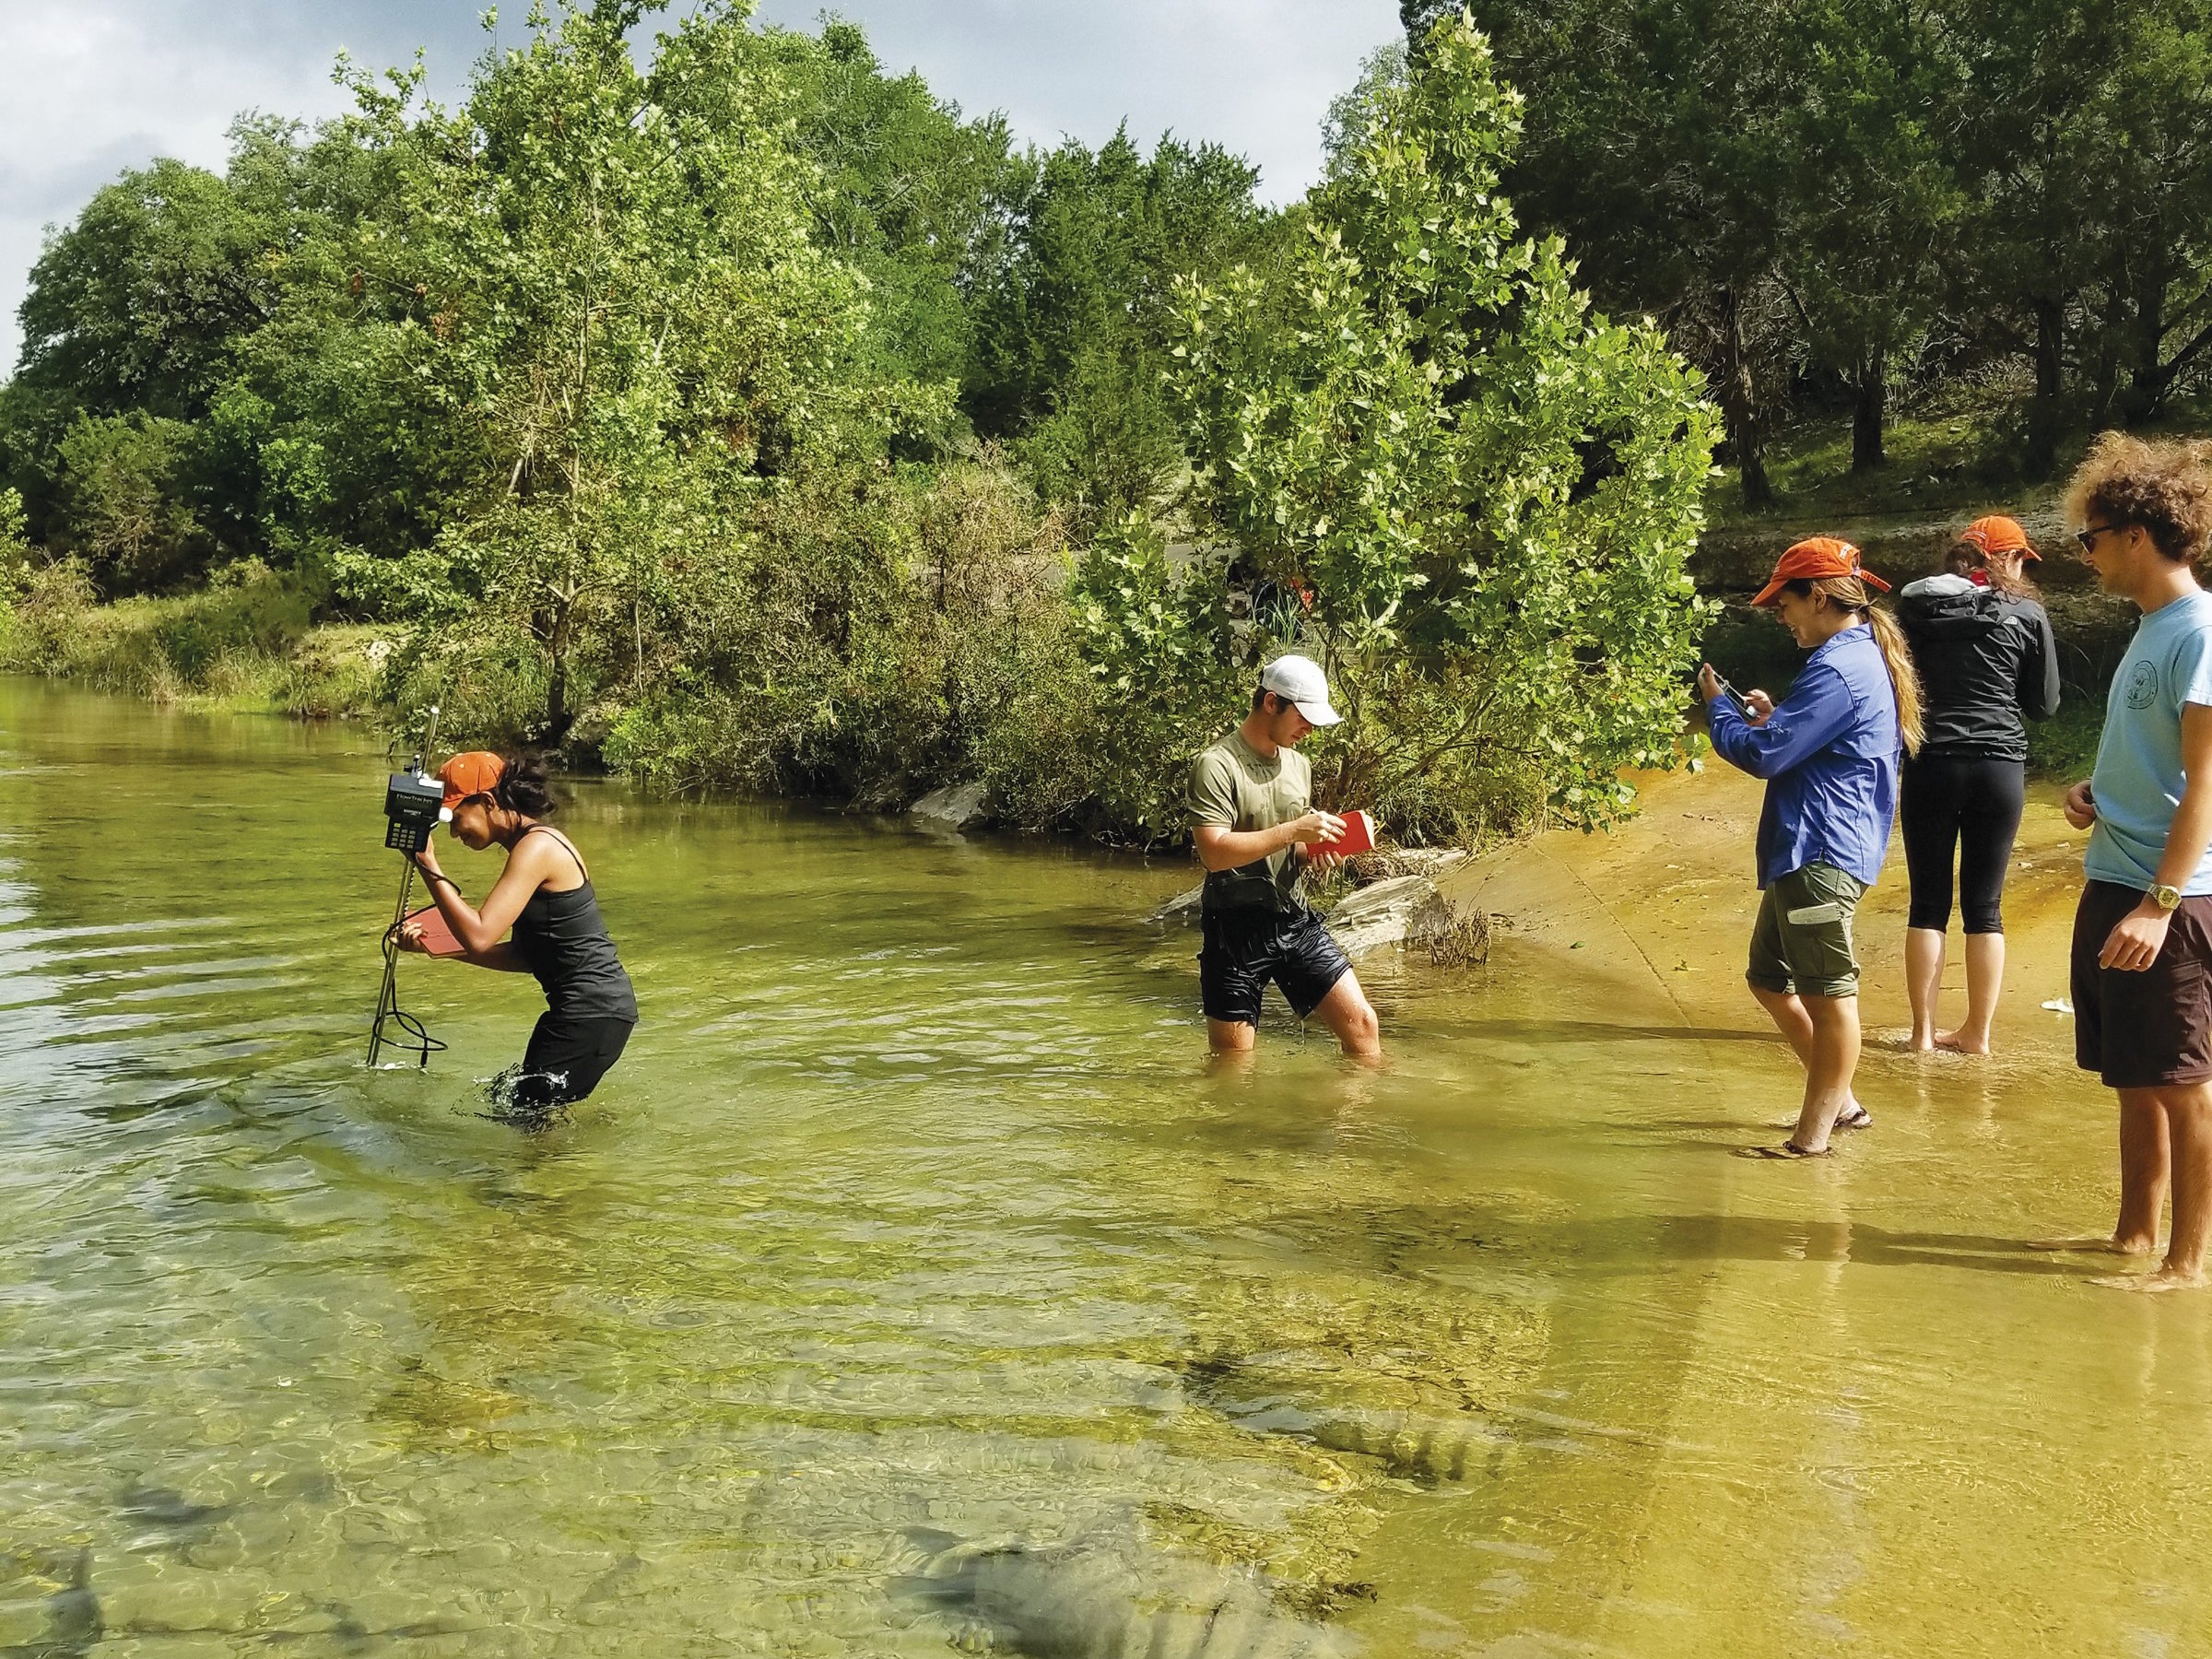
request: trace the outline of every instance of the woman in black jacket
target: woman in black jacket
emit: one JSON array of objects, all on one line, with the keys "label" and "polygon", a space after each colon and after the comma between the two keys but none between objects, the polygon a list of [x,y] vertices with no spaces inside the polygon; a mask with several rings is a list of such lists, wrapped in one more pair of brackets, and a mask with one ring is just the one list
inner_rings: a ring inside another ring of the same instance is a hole
[{"label": "woman in black jacket", "polygon": [[[1994,515],[1974,521],[1950,549],[1945,573],[1906,585],[1899,595],[1898,611],[1924,688],[1926,738],[1918,755],[1905,760],[1900,777],[1900,816],[1912,893],[1905,960],[1912,1017],[1912,1048],[1986,1054],[2003,976],[2005,948],[1999,900],[2023,809],[2027,742],[2025,718],[2046,718],[2059,705],[2059,670],[2052,625],[2023,571],[2027,561],[2040,559],[2016,520]],[[1969,1006],[1965,1021],[1952,1031],[1936,1032],[1936,1015],[1953,899],[1954,856],[1965,935]]]}]

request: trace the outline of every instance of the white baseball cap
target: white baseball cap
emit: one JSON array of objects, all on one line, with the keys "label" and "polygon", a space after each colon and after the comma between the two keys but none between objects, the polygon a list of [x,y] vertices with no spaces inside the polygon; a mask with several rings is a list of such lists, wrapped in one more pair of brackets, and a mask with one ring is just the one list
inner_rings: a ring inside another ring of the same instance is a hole
[{"label": "white baseball cap", "polygon": [[1291,702],[1314,727],[1325,727],[1339,724],[1341,717],[1329,703],[1326,678],[1321,667],[1306,656],[1288,653],[1268,664],[1261,677],[1260,688]]}]

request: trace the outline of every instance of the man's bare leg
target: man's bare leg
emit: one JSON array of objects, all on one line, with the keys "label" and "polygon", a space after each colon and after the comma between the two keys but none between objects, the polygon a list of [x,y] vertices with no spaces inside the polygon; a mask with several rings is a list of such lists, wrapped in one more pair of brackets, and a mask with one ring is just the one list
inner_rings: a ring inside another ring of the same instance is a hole
[{"label": "man's bare leg", "polygon": [[1912,1021],[1910,1047],[1916,1052],[1927,1052],[1937,1046],[1936,1023],[1941,977],[1946,959],[1946,933],[1929,928],[1908,927],[1905,948],[1906,978]]},{"label": "man's bare leg", "polygon": [[2159,1222],[2171,1176],[2171,1152],[2168,1114],[2160,1097],[2165,1091],[2154,1088],[2124,1088],[2117,1090],[2120,1111],[2121,1197],[2118,1221],[2112,1234],[2031,1241],[2029,1247],[2041,1250],[2097,1252],[2132,1256],[2150,1254],[2157,1247]]},{"label": "man's bare leg", "polygon": [[[2212,1242],[2212,1083],[2168,1087],[2147,1092],[2154,1095],[2167,1134],[2167,1165],[2172,1199],[2172,1226],[2165,1259],[2157,1272],[2147,1276],[2129,1276],[2102,1282],[2128,1288],[2154,1291],[2195,1288],[2205,1285],[2207,1245]],[[2157,1210],[2151,1210],[2154,1241]]]},{"label": "man's bare leg", "polygon": [[1345,1054],[1369,1063],[1380,1059],[1379,1021],[1354,972],[1347,970],[1335,982],[1314,1012],[1336,1037]]},{"label": "man's bare leg", "polygon": [[2006,959],[2005,935],[2001,933],[1967,934],[1964,944],[1970,1006],[1965,1022],[1954,1030],[1934,1036],[1934,1045],[1939,1049],[1971,1054],[1985,1054],[1992,1051],[1991,1033],[2003,981]]},{"label": "man's bare leg", "polygon": [[1216,1053],[1244,1053],[1253,1050],[1256,1039],[1256,1027],[1249,1022],[1219,1020],[1208,1018],[1206,1023],[1210,1049]]},{"label": "man's bare leg", "polygon": [[[1808,1084],[1819,1062],[1818,1044],[1815,1023],[1807,1004],[1851,1001],[1852,1065],[1845,1070],[1843,1101],[1829,1120],[1831,1128],[1836,1117],[1849,1112],[1859,1105],[1850,1086],[1857,1054],[1856,999],[1816,998],[1803,999],[1794,994],[1779,993],[1752,984],[1752,994],[1771,1016],[1807,1074]],[[1810,1151],[1818,1149],[1793,1135],[1800,1148]],[[1823,1130],[1819,1145],[1825,1147],[1828,1130]],[[1800,1124],[1802,1128],[1805,1109],[1801,1106]]]}]

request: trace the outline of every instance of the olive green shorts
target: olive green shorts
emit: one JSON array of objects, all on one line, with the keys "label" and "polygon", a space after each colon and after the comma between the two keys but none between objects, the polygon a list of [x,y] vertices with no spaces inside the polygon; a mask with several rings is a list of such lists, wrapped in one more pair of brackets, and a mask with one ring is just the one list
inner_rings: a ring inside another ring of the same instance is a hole
[{"label": "olive green shorts", "polygon": [[1855,877],[1830,865],[1815,862],[1773,881],[1764,892],[1752,935],[1747,978],[1753,986],[1781,994],[1841,997],[1856,994],[1860,971],[1854,949],[1852,925],[1856,906],[1866,888]]}]

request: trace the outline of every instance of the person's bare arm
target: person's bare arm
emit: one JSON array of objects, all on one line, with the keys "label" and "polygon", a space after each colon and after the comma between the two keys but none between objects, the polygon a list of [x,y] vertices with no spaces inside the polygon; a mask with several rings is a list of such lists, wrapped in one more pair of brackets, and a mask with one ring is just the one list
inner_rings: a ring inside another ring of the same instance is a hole
[{"label": "person's bare arm", "polygon": [[416,856],[442,917],[465,951],[465,961],[502,971],[523,971],[524,967],[503,938],[551,868],[552,837],[527,837],[513,849],[499,879],[479,910],[470,906],[455,886],[439,867],[433,847]]},{"label": "person's bare arm", "polygon": [[[529,970],[515,953],[510,943],[502,942],[485,952],[471,952],[465,949],[461,954],[450,959],[497,971],[524,972]],[[407,922],[401,926],[397,942],[400,949],[420,953],[424,951],[421,922]]]},{"label": "person's bare arm", "polygon": [[[2184,787],[2155,877],[2156,885],[2182,888],[2192,878],[2212,841],[2212,707],[2187,702],[2183,706],[2181,725]],[[2155,961],[2169,931],[2171,915],[2148,895],[2112,928],[2099,957],[2103,966],[2124,971],[2144,971]]]},{"label": "person's bare arm", "polygon": [[1264,830],[1237,831],[1221,825],[1200,825],[1194,828],[1193,838],[1202,865],[1210,873],[1242,867],[1296,844],[1319,844],[1324,846],[1342,838],[1345,826],[1341,817],[1316,809],[1287,822]]}]

